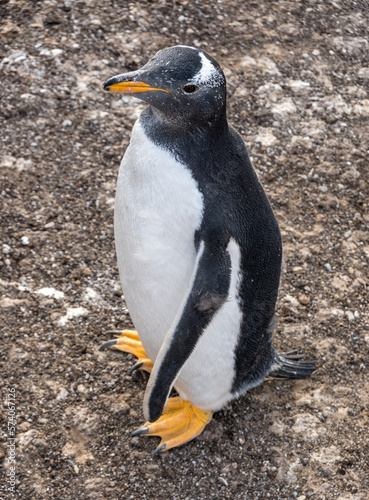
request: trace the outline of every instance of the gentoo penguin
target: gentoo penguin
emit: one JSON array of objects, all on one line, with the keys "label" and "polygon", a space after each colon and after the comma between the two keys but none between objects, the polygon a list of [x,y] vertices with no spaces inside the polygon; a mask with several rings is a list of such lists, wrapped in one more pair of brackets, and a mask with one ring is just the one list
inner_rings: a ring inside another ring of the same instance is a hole
[{"label": "gentoo penguin", "polygon": [[[315,363],[298,361],[296,357],[279,355],[272,346],[273,319],[281,272],[282,246],[279,228],[265,193],[251,164],[243,140],[226,119],[226,79],[218,63],[202,50],[185,46],[174,46],[160,51],[139,70],[112,77],[103,84],[104,91],[129,93],[149,104],[134,125],[130,142],[120,166],[117,186],[114,225],[117,257],[121,282],[127,306],[137,331],[121,331],[119,338],[106,342],[101,348],[111,346],[138,356],[136,367],[151,372],[144,398],[144,413],[147,423],[132,435],[159,435],[163,439],[155,453],[164,451],[189,441],[202,432],[214,412],[249,389],[259,385],[267,376],[299,378],[307,377],[314,371]],[[179,396],[169,398],[173,386]]]}]

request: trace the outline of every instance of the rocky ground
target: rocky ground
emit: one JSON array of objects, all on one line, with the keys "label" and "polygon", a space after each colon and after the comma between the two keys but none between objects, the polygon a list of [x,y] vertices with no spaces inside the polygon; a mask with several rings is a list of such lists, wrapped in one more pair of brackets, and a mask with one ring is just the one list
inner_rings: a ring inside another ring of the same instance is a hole
[{"label": "rocky ground", "polygon": [[[144,0],[140,1],[2,0],[0,8],[1,128],[0,171],[1,219],[0,298],[2,339],[1,358],[2,498],[53,499],[311,499],[363,500],[369,498],[369,369],[368,264],[369,258],[368,165],[369,143],[369,15],[366,1],[234,1]],[[134,359],[121,353],[99,352],[97,347],[108,338],[106,331],[132,326],[120,289],[113,242],[113,214],[116,174],[134,122],[143,106],[135,99],[102,93],[101,83],[112,75],[139,67],[161,48],[181,43],[204,48],[223,66],[228,80],[229,118],[242,135],[277,216],[283,234],[285,263],[278,307],[280,322],[274,344],[283,351],[299,347],[318,362],[318,371],[305,381],[269,381],[218,412],[199,439],[154,459],[150,458],[158,439],[130,438],[129,434],[143,422],[142,403],[146,374],[127,375]],[[8,394],[16,394],[16,494],[8,490],[11,476]]]}]

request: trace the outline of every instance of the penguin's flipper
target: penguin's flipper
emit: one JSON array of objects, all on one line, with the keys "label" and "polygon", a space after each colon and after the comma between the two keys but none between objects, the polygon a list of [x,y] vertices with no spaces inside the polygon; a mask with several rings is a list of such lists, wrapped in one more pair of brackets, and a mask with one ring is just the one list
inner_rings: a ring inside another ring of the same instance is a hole
[{"label": "penguin's flipper", "polygon": [[215,314],[225,302],[228,296],[231,274],[231,257],[227,250],[226,245],[202,240],[199,245],[189,290],[178,312],[172,328],[168,331],[157,357],[146,388],[143,407],[146,420],[152,422],[158,420],[161,415],[170,392],[182,368],[195,348],[201,336],[206,329]]},{"label": "penguin's flipper", "polygon": [[144,349],[137,333],[135,330],[124,330],[122,331],[109,331],[108,334],[114,334],[117,338],[106,342],[100,346],[99,351],[109,347],[128,353],[132,354],[138,358],[137,362],[130,371],[130,374],[137,370],[144,370],[150,373],[154,365],[147,355]]},{"label": "penguin's flipper", "polygon": [[133,432],[131,436],[145,435],[148,436],[161,436],[161,442],[154,452],[152,456],[183,444],[193,439],[199,435],[210,421],[212,417],[212,412],[202,410],[192,405],[189,401],[185,401],[179,397],[173,397],[168,399],[163,411],[163,415],[154,423],[147,422],[143,427]]},{"label": "penguin's flipper", "polygon": [[301,379],[309,377],[316,369],[316,361],[300,361],[301,355],[296,354],[295,356],[290,353],[286,353],[285,355],[279,354],[276,353],[275,359],[272,366],[268,377],[273,378],[284,378]]}]

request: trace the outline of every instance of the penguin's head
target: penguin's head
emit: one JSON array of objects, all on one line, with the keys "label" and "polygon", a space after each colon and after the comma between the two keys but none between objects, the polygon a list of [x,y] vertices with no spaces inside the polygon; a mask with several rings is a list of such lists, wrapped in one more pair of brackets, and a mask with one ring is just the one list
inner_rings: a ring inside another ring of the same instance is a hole
[{"label": "penguin's head", "polygon": [[121,92],[132,95],[148,103],[165,119],[179,123],[207,123],[211,124],[225,117],[226,103],[226,82],[224,74],[217,62],[202,50],[186,46],[175,46],[160,51],[141,68],[135,71],[115,76],[106,81],[103,85],[104,90],[112,92]]}]

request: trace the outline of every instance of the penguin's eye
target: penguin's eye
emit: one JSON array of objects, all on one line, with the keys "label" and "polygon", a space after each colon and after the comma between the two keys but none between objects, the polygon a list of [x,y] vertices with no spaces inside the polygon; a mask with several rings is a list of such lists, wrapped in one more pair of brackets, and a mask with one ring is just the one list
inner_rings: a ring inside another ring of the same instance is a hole
[{"label": "penguin's eye", "polygon": [[185,93],[192,93],[196,92],[199,88],[198,86],[189,84],[190,85],[184,85],[182,88]]}]

